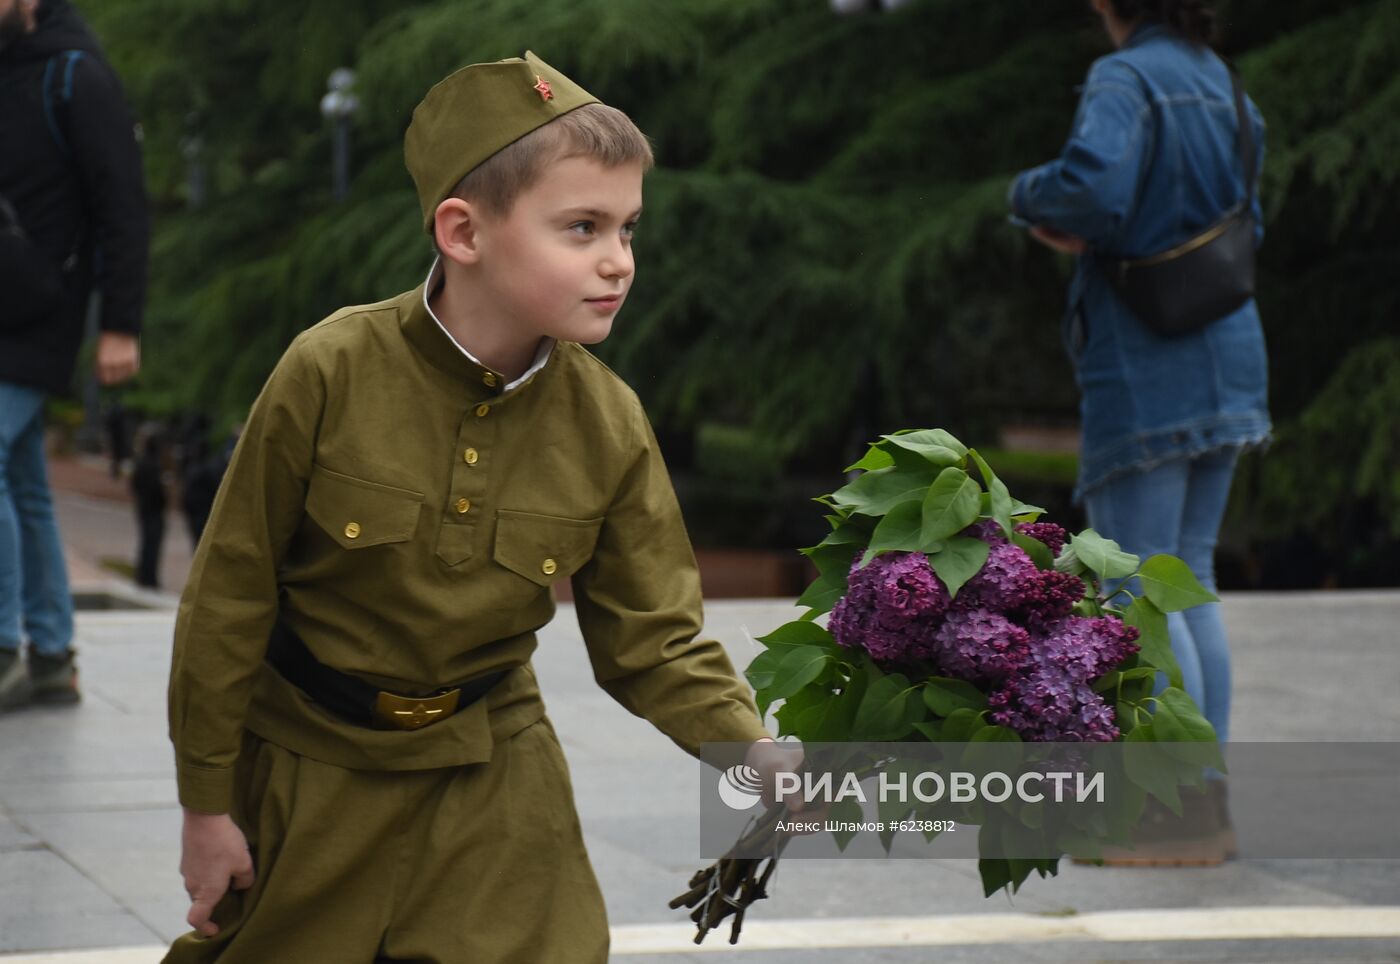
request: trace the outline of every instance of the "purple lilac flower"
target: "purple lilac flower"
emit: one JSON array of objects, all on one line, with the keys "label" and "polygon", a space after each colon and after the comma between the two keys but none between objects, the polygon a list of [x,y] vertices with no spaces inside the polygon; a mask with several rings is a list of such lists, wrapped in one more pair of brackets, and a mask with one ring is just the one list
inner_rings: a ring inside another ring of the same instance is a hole
[{"label": "purple lilac flower", "polygon": [[993,544],[986,562],[980,571],[960,589],[956,603],[961,608],[983,608],[998,612],[1013,611],[1025,593],[1040,585],[1039,570],[1027,554],[1020,548],[1003,540],[1000,544]]},{"label": "purple lilac flower", "polygon": [[1085,595],[1085,585],[1079,577],[1051,570],[1038,570],[1034,577],[1027,580],[1011,610],[1014,617],[1027,627],[1037,627],[1069,615],[1073,607]]},{"label": "purple lilac flower", "polygon": [[933,652],[933,634],[951,599],[922,553],[890,553],[878,557],[864,568],[859,568],[859,558],[853,563],[848,582],[848,590],[832,610],[829,627],[838,644],[852,649],[863,649],[879,662],[897,662],[928,658]]},{"label": "purple lilac flower", "polygon": [[1011,622],[1006,616],[984,609],[958,609],[949,614],[934,638],[936,649],[935,658],[943,674],[972,682],[989,682],[1001,679],[1024,664],[1030,656],[1030,634],[1026,629]]},{"label": "purple lilac flower", "polygon": [[1068,540],[1068,534],[1064,528],[1055,523],[1049,522],[1036,522],[1034,523],[1021,523],[1015,526],[1016,530],[1045,544],[1050,550],[1052,556],[1057,556]]},{"label": "purple lilac flower", "polygon": [[1138,630],[1110,617],[1093,618],[1070,616],[1047,625],[1043,634],[1036,637],[1026,668],[1008,678],[988,699],[993,722],[1013,728],[1029,741],[1108,742],[1119,736],[1112,712],[1100,695],[1094,692],[1089,684],[1135,651]]}]

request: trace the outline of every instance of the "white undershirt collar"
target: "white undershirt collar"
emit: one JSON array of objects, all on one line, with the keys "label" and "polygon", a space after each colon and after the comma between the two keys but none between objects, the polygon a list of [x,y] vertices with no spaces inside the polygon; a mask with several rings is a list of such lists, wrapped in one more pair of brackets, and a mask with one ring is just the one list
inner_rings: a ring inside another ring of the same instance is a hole
[{"label": "white undershirt collar", "polygon": [[[429,315],[457,349],[473,363],[483,368],[489,368],[455,338],[433,311],[429,302],[430,297],[442,280],[443,275],[440,257],[435,259],[424,287],[423,297],[424,305]],[[502,390],[502,394],[509,392],[523,384],[544,367],[551,356],[556,340],[552,338],[543,338],[532,364],[522,375],[506,384]]]}]

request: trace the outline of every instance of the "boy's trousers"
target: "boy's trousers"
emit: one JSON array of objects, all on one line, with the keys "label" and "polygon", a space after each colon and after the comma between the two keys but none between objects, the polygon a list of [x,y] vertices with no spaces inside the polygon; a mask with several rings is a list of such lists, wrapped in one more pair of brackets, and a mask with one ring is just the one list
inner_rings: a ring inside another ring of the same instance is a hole
[{"label": "boy's trousers", "polygon": [[603,901],[584,847],[565,762],[551,723],[545,717],[495,747],[490,762],[440,770],[393,772],[350,770],[312,761],[249,733],[236,768],[235,820],[247,835],[257,874],[251,890],[227,894],[214,913],[221,932],[211,939],[188,934],[175,941],[164,964],[375,964],[380,961],[425,964],[605,964],[608,954],[608,929]]}]

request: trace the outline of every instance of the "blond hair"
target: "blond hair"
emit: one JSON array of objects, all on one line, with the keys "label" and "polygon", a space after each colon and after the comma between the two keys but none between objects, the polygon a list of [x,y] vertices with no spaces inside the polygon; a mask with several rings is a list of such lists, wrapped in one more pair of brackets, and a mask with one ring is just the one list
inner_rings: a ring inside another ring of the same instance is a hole
[{"label": "blond hair", "polygon": [[564,114],[515,141],[488,158],[460,180],[449,196],[472,202],[494,217],[506,216],[519,195],[538,181],[549,164],[568,157],[590,157],[608,168],[639,163],[645,172],[654,165],[651,143],[622,110],[598,103],[590,103]]}]

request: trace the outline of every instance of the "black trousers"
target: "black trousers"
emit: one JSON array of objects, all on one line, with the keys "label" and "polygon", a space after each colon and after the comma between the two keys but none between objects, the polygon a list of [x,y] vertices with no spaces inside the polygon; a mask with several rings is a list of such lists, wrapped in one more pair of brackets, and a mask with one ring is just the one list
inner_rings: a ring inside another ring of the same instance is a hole
[{"label": "black trousers", "polygon": [[139,518],[139,536],[138,559],[136,569],[136,581],[138,585],[155,589],[159,584],[159,557],[165,529],[165,520],[163,514],[142,514]]}]

